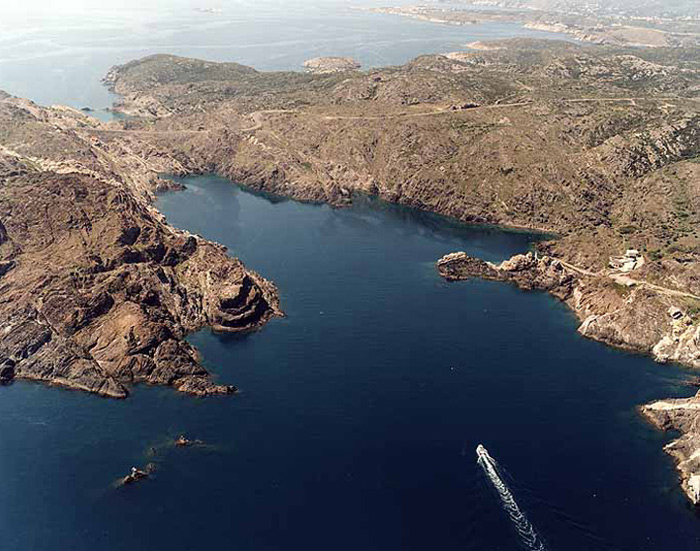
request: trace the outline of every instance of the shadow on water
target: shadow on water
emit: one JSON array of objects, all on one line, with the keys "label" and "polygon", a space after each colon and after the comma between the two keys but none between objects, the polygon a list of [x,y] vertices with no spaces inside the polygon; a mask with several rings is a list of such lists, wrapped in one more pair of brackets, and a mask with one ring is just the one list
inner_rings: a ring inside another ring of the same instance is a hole
[{"label": "shadow on water", "polygon": [[[483,248],[488,260],[494,259],[490,253],[484,246],[499,250],[499,244],[517,243],[517,248],[509,248],[506,256],[500,254],[499,261],[515,253],[528,251],[533,243],[557,238],[554,234],[530,230],[477,223],[463,223],[456,219],[420,209],[386,201],[376,196],[360,193],[353,193],[351,207],[332,208],[321,202],[308,202],[300,203],[280,195],[236,184],[237,191],[262,200],[271,205],[288,204],[330,209],[342,219],[337,221],[332,215],[324,222],[328,224],[339,223],[346,226],[353,226],[359,230],[376,230],[404,231],[413,234],[417,232],[434,241],[444,243],[460,243],[476,246],[479,251]],[[230,182],[227,178],[213,174],[207,174],[181,177],[174,175],[163,174],[161,176],[191,189],[192,194],[210,194],[213,186],[231,186]],[[227,204],[228,212],[237,213],[240,207],[238,203]],[[211,203],[221,209],[221,202],[210,198]],[[178,192],[165,191],[163,195]],[[207,185],[207,193],[201,186]]]}]

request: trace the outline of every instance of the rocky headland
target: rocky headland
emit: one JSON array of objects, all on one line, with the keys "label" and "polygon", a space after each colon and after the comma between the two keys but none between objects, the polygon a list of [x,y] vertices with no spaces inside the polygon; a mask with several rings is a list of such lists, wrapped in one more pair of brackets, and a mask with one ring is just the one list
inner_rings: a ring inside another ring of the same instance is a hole
[{"label": "rocky headland", "polygon": [[529,29],[570,35],[579,41],[597,44],[607,44],[642,47],[667,47],[673,44],[674,36],[664,31],[648,28],[628,26],[582,26],[578,24],[566,23],[556,21],[545,20],[524,23],[524,27]]},{"label": "rocky headland", "polygon": [[199,362],[194,348],[185,340],[187,334],[207,325],[221,331],[243,331],[257,328],[279,312],[276,287],[229,256],[223,247],[170,227],[150,203],[150,195],[160,184],[158,166],[131,155],[127,148],[103,148],[97,138],[83,132],[97,127],[95,121],[69,109],[45,109],[23,100],[4,95],[0,99],[0,311],[0,376],[5,384],[15,378],[40,381],[117,398],[126,398],[130,385],[140,382],[172,386],[181,391],[199,395],[231,393],[235,387],[216,384]]},{"label": "rocky headland", "polygon": [[700,390],[693,398],[661,400],[641,407],[642,413],[656,426],[662,430],[670,430],[678,432],[682,435],[664,447],[665,451],[675,458],[680,476],[683,490],[694,505],[700,505],[700,431],[698,427],[698,419],[700,419]]},{"label": "rocky headland", "polygon": [[627,273],[607,266],[595,272],[575,266],[561,259],[538,253],[519,254],[497,265],[471,257],[465,251],[447,254],[436,263],[441,276],[451,281],[479,278],[513,283],[523,290],[544,290],[563,301],[572,309],[582,323],[577,330],[582,335],[617,347],[651,355],[658,362],[676,361],[700,369],[700,326],[694,316],[696,312],[685,305],[700,302],[700,297],[676,289],[654,284],[632,272]]},{"label": "rocky headland", "polygon": [[465,44],[464,47],[473,50],[491,51],[504,49],[503,46],[499,46],[498,44],[488,42],[480,41],[476,41]]}]

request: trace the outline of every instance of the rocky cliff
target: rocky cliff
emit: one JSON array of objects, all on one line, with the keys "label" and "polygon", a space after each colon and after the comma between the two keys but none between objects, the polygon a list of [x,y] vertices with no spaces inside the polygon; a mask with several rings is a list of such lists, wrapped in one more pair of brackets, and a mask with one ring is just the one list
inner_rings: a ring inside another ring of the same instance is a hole
[{"label": "rocky cliff", "polygon": [[700,331],[700,324],[687,312],[675,306],[696,298],[679,291],[650,283],[643,279],[637,279],[637,273],[626,274],[614,269],[605,269],[595,272],[579,268],[559,259],[531,252],[515,256],[497,265],[471,257],[465,251],[447,254],[437,261],[437,269],[441,276],[451,281],[479,278],[513,283],[523,290],[544,290],[566,303],[581,321],[578,331],[584,336],[618,347],[653,356],[658,362],[679,361],[700,369],[700,339],[696,338]]},{"label": "rocky cliff", "polygon": [[694,505],[700,505],[700,430],[698,430],[698,420],[700,416],[700,390],[693,398],[661,400],[642,407],[641,411],[654,425],[663,430],[671,430],[681,433],[681,437],[674,440],[665,447],[665,451],[675,458],[682,483],[682,489]]},{"label": "rocky cliff", "polygon": [[205,326],[227,331],[243,331],[257,328],[279,312],[275,286],[227,255],[224,247],[171,228],[151,206],[143,192],[158,179],[141,178],[141,188],[134,184],[135,175],[125,176],[128,162],[95,147],[96,142],[79,134],[94,123],[77,113],[42,109],[30,103],[5,96],[0,101],[0,331],[0,379],[6,383],[15,378],[31,379],[119,398],[127,397],[129,385],[139,382],[170,385],[179,390],[200,395],[232,392],[234,387],[215,384],[197,359],[196,351],[184,340],[188,333]]}]

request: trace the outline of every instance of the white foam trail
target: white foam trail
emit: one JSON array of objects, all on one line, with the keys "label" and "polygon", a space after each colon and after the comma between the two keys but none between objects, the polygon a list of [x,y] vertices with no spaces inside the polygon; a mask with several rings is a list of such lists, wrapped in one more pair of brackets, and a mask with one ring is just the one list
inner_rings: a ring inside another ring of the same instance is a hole
[{"label": "white foam trail", "polygon": [[534,528],[516,502],[512,493],[499,474],[496,461],[489,454],[485,447],[480,444],[476,450],[478,458],[477,462],[482,468],[499,495],[503,506],[513,523],[522,542],[527,549],[533,551],[547,551],[544,543],[537,534]]}]

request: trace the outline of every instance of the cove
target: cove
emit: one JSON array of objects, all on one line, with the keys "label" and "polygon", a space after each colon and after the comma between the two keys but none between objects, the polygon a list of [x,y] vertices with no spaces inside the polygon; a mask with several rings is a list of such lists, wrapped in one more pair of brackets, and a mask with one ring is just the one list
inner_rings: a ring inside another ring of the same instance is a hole
[{"label": "cove", "polygon": [[[220,381],[239,385],[238,396],[195,399],[164,388],[136,387],[128,400],[118,401],[22,382],[0,389],[0,467],[4,485],[0,497],[0,541],[4,550],[236,549],[241,550],[516,550],[521,545],[501,502],[476,461],[475,447],[482,442],[502,467],[506,481],[527,517],[551,550],[691,550],[700,543],[700,520],[681,496],[671,459],[661,450],[668,437],[647,425],[634,408],[652,399],[692,394],[682,383],[688,372],[612,349],[577,336],[574,315],[547,294],[522,292],[508,285],[481,281],[446,283],[435,272],[434,261],[444,254],[458,249],[495,262],[528,248],[535,235],[462,225],[448,219],[360,196],[347,210],[300,203],[251,193],[216,175],[183,178],[186,190],[160,195],[157,206],[172,224],[228,245],[233,254],[278,285],[286,318],[274,320],[257,333],[233,336],[203,331],[190,337]],[[113,489],[111,481],[151,459],[159,466],[154,478],[129,488]],[[181,432],[209,443],[208,447],[176,450],[162,446]],[[154,459],[147,454],[152,445],[162,450]]]}]

